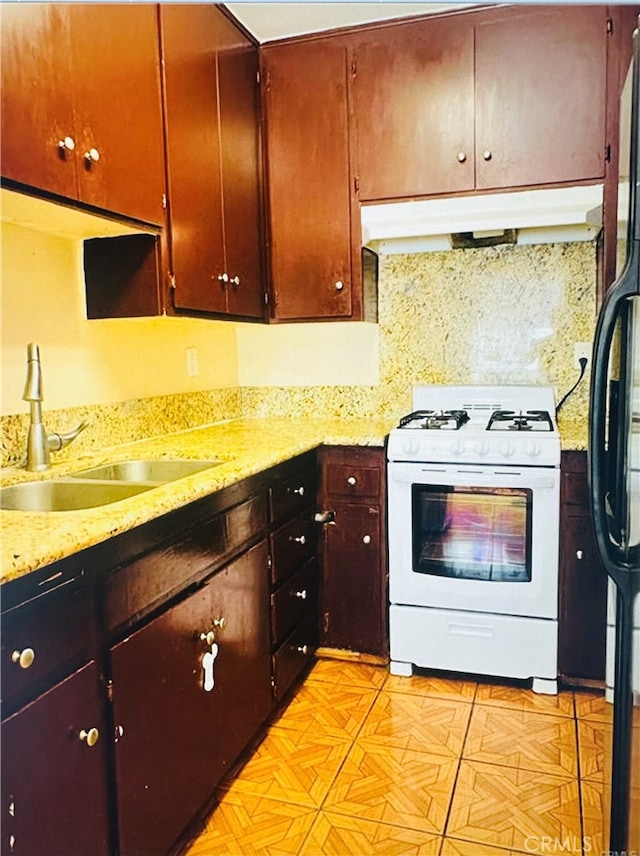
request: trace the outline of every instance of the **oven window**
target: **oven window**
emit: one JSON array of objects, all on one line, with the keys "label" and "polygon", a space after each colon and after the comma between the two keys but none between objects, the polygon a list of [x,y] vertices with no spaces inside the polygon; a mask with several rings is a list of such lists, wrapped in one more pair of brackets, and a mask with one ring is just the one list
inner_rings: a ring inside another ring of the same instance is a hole
[{"label": "oven window", "polygon": [[531,578],[531,543],[532,491],[528,489],[455,487],[435,485],[412,485],[413,571],[417,573],[468,579],[507,582],[529,582]]}]

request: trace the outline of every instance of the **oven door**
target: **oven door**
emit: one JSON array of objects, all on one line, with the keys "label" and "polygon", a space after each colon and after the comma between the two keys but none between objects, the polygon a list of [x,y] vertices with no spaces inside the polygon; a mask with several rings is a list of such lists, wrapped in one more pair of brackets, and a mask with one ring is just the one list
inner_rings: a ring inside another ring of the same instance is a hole
[{"label": "oven door", "polygon": [[388,519],[390,599],[392,603],[523,616],[557,619],[560,470],[553,468],[436,465],[390,462],[388,472]]}]

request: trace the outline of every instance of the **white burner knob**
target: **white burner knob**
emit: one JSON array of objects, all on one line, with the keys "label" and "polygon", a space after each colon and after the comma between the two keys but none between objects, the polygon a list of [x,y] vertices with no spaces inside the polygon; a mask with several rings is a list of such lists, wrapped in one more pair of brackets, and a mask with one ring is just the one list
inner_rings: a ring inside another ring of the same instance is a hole
[{"label": "white burner knob", "polygon": [[515,445],[511,442],[504,442],[501,448],[501,452],[504,457],[512,457],[515,452]]},{"label": "white burner knob", "polygon": [[478,455],[483,456],[488,455],[490,448],[489,443],[485,440],[479,440],[476,444],[476,450]]},{"label": "white burner knob", "polygon": [[420,445],[418,439],[414,437],[403,438],[402,449],[405,454],[414,456],[418,453]]},{"label": "white burner knob", "polygon": [[537,443],[532,441],[527,444],[526,450],[527,454],[531,457],[536,457],[540,454],[541,450]]},{"label": "white burner knob", "polygon": [[458,439],[452,443],[450,448],[452,453],[455,455],[460,455],[465,451],[465,446],[462,440]]}]

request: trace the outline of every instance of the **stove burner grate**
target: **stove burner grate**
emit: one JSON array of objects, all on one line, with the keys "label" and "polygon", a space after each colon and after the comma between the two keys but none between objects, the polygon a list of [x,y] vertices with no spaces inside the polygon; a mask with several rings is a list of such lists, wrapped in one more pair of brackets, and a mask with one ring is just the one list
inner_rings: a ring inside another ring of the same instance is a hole
[{"label": "stove burner grate", "polygon": [[507,423],[507,429],[515,431],[529,431],[534,429],[534,424],[545,424],[543,430],[553,431],[551,418],[547,410],[533,410],[516,413],[515,411],[503,410],[497,410],[491,416],[486,430],[492,430],[493,427],[501,427],[502,423]]},{"label": "stove burner grate", "polygon": [[464,410],[448,410],[444,411],[422,410],[417,410],[401,418],[397,428],[404,428],[408,427],[431,430],[436,429],[440,429],[457,430],[469,420],[469,414]]}]

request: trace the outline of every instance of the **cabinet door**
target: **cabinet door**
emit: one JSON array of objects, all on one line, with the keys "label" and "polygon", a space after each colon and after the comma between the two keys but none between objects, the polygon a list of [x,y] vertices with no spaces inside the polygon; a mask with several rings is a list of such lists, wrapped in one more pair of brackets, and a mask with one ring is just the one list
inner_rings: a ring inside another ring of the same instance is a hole
[{"label": "cabinet door", "polygon": [[335,524],[324,526],[324,538],[322,547],[321,614],[321,644],[330,647],[347,649],[384,656],[384,630],[382,625],[381,542],[380,510],[378,506],[338,504],[331,507],[335,512]]},{"label": "cabinet door", "polygon": [[162,3],[160,9],[164,74],[166,143],[172,268],[175,279],[174,304],[178,308],[220,313],[226,311],[226,297],[223,277],[225,270],[221,195],[222,191],[217,90],[218,84],[216,55],[219,14],[212,4],[166,4]]},{"label": "cabinet door", "polygon": [[228,314],[261,318],[264,310],[264,288],[262,272],[262,232],[261,227],[259,115],[258,48],[244,36],[224,14],[216,10],[219,19],[218,72],[220,107],[220,135],[223,183],[223,203],[225,258],[225,268],[230,281],[226,284]]},{"label": "cabinet door", "polygon": [[605,676],[607,575],[599,557],[590,516],[586,514],[578,516],[564,516],[562,534],[560,589],[559,645],[559,672],[568,677],[602,681]]},{"label": "cabinet door", "polygon": [[99,687],[96,666],[90,663],[2,723],[2,853],[30,856],[68,856],[72,854],[108,854],[107,779],[105,757],[107,738],[98,692]]},{"label": "cabinet door", "polygon": [[474,83],[473,28],[471,23],[458,19],[451,21],[427,21],[389,27],[369,33],[355,48],[354,59],[353,98],[356,135],[356,159],[362,201],[456,192],[474,189]]},{"label": "cabinet door", "polygon": [[116,774],[121,854],[166,853],[199,809],[208,801],[220,779],[269,712],[271,703],[269,637],[267,549],[262,542],[216,575],[205,586],[117,645],[111,653],[116,744]]},{"label": "cabinet door", "polygon": [[68,138],[70,147],[76,145],[73,111],[71,98],[72,86],[69,56],[69,6],[63,3],[1,3],[0,9],[2,62],[1,101],[2,109],[1,168],[3,177],[66,197],[77,198],[75,152],[58,144]]},{"label": "cabinet door", "polygon": [[606,6],[555,9],[542,7],[533,12],[514,11],[501,20],[487,22],[476,27],[476,187],[480,189],[574,181],[604,176],[607,32],[606,27]]},{"label": "cabinet door", "polygon": [[352,313],[351,248],[351,208],[348,129],[346,48],[332,40],[280,45],[263,49],[267,138],[271,275],[275,318],[283,320],[340,317],[349,317]]},{"label": "cabinet door", "polygon": [[92,205],[150,223],[163,224],[164,164],[163,157],[159,49],[157,10],[154,4],[132,3],[94,4],[70,4],[71,35],[72,89],[74,101],[79,198]]}]

